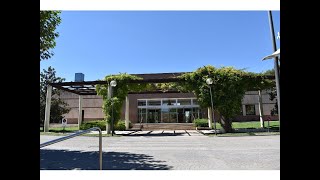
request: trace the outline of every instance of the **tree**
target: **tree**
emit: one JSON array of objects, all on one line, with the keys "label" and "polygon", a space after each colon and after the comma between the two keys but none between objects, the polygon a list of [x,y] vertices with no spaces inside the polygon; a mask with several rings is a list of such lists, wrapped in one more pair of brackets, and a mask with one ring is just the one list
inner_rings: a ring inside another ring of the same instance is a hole
[{"label": "tree", "polygon": [[209,65],[204,67],[200,68],[193,72],[184,74],[180,77],[183,80],[180,83],[181,91],[186,91],[193,92],[196,96],[198,100],[199,105],[203,108],[211,107],[210,89],[206,83],[206,79],[210,77],[213,81],[213,84],[211,86],[212,90],[213,104],[213,109],[219,113],[221,118],[220,123],[225,132],[232,132],[232,120],[235,116],[239,114],[241,110],[241,102],[244,96],[246,91],[250,90],[259,89],[264,89],[271,86],[273,84],[268,80],[258,74],[247,72],[242,70],[238,70],[232,67],[223,67],[219,69]]},{"label": "tree", "polygon": [[[269,93],[270,97],[269,99],[272,101],[275,99],[277,94],[277,91],[275,87],[273,87],[272,89],[271,87],[271,92]],[[278,114],[278,105],[277,98],[276,101],[274,108],[270,110],[272,111],[269,113],[273,116]]]},{"label": "tree", "polygon": [[261,74],[265,75],[270,75],[274,76],[275,74],[275,73],[274,69],[269,69],[271,70],[267,70]]},{"label": "tree", "polygon": [[61,22],[61,19],[59,15],[60,15],[61,11],[40,11],[40,61],[45,60],[50,58],[55,54],[50,50],[52,49],[56,46],[56,42],[55,40],[58,36],[59,38],[59,33],[55,31],[57,27]]},{"label": "tree", "polygon": [[[66,79],[60,77],[56,77],[56,73],[55,69],[50,66],[47,70],[43,69],[43,72],[40,73],[40,123],[44,122],[45,115],[46,97],[47,89],[47,85],[50,83],[55,83],[62,82]],[[68,104],[61,100],[60,97],[60,91],[57,89],[53,89],[52,92],[51,106],[50,117],[50,122],[55,123],[59,123],[63,117],[62,115],[67,113],[71,110],[68,108]]]},{"label": "tree", "polygon": [[[270,97],[269,99],[272,101],[276,98],[277,94],[277,90],[276,87],[273,86],[273,87],[269,89],[271,91],[268,93]],[[274,108],[272,109],[271,110],[270,114],[273,115],[279,114],[278,113],[278,99],[276,99],[276,102]],[[274,69],[269,69],[271,70],[268,70],[262,73],[264,75],[275,75],[275,73]]]}]

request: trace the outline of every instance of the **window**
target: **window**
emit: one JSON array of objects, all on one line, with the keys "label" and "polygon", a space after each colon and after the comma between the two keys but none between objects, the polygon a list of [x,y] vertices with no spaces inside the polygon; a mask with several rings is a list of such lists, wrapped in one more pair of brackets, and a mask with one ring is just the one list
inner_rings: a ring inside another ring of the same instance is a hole
[{"label": "window", "polygon": [[146,100],[138,100],[138,106],[146,106]]},{"label": "window", "polygon": [[161,101],[159,100],[148,100],[148,106],[160,106],[161,105]]},{"label": "window", "polygon": [[178,99],[178,104],[181,105],[191,105],[191,99]]},{"label": "window", "polygon": [[197,99],[193,99],[193,105],[198,105],[198,103]]},{"label": "window", "polygon": [[170,100],[163,100],[163,105],[170,105],[168,106],[172,105],[175,105],[175,101],[176,103],[175,99],[173,100],[172,100],[168,99]]},{"label": "window", "polygon": [[246,115],[256,115],[255,110],[255,105],[245,105],[246,111]]}]

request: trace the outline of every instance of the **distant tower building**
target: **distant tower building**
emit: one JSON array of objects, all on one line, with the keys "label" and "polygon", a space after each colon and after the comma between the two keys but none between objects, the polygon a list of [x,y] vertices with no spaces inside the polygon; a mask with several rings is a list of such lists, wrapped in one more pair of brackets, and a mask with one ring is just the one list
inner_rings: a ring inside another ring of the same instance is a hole
[{"label": "distant tower building", "polygon": [[83,82],[84,80],[84,74],[82,73],[75,73],[75,82]]}]

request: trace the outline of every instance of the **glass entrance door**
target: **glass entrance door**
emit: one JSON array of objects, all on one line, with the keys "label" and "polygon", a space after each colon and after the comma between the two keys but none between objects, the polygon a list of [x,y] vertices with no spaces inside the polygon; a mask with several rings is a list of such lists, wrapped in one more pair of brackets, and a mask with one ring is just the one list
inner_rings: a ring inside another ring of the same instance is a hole
[{"label": "glass entrance door", "polygon": [[178,110],[178,123],[184,123],[184,115],[183,108],[176,109]]},{"label": "glass entrance door", "polygon": [[148,116],[147,123],[160,123],[161,121],[161,114],[160,109],[148,109]]},{"label": "glass entrance door", "polygon": [[192,113],[190,108],[186,109],[184,109],[184,123],[192,123],[191,118]]}]

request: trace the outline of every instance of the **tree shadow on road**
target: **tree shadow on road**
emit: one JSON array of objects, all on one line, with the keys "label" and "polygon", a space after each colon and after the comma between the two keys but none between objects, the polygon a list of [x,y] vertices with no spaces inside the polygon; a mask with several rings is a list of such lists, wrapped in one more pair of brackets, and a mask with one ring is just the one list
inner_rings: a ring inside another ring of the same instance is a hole
[{"label": "tree shadow on road", "polygon": [[[95,170],[99,170],[99,152],[77,151],[60,150],[44,149],[40,149],[40,170]],[[103,170],[167,170],[172,169],[172,167],[162,163],[166,162],[164,161],[155,160],[152,156],[143,154],[137,154],[125,152],[103,152]]]}]

